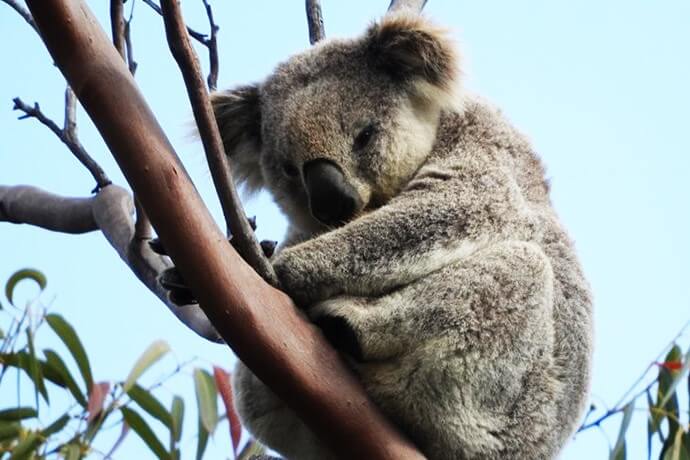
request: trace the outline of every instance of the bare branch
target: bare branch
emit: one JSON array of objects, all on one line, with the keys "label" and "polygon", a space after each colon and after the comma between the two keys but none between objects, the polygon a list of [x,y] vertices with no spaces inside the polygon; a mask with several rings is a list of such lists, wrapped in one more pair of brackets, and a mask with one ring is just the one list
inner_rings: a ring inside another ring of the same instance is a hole
[{"label": "bare branch", "polygon": [[[89,171],[96,181],[97,185],[96,189],[103,188],[111,183],[103,170],[90,156],[81,144],[76,136],[76,132],[59,128],[55,122],[43,114],[37,102],[33,107],[27,105],[18,97],[13,99],[14,104],[14,110],[21,110],[25,115],[19,117],[19,119],[34,118],[50,129],[68,148],[72,153]],[[70,116],[66,114],[66,119],[69,120]],[[70,111],[66,109],[66,112]]]},{"label": "bare branch", "polygon": [[69,139],[76,140],[78,136],[77,133],[76,110],[77,99],[71,88],[67,84],[65,92],[65,111],[63,131]]},{"label": "bare branch", "polygon": [[[203,34],[194,30],[189,27],[185,27],[190,36],[205,46],[209,47],[209,40],[206,34]],[[155,1],[149,0],[141,0],[149,6],[160,15],[162,16],[162,11],[159,5],[154,2]]]},{"label": "bare branch", "polygon": [[38,29],[37,29],[34,21],[30,13],[21,5],[15,0],[0,0],[8,5],[12,8],[19,14],[20,14],[27,23],[38,33]]},{"label": "bare branch", "polygon": [[74,198],[59,196],[32,186],[0,186],[0,221],[13,223],[34,225],[48,230],[73,234],[79,234],[93,231],[99,229],[92,215],[92,207],[95,198]]},{"label": "bare branch", "polygon": [[[134,54],[132,42],[131,37],[131,27],[132,15],[131,13],[129,19],[125,22],[125,26],[124,33],[126,50],[128,67],[131,74],[135,75],[138,65],[134,58]],[[132,8],[132,12],[133,14],[133,6]]]},{"label": "bare branch", "polygon": [[118,52],[126,62],[125,28],[124,11],[124,5],[123,0],[110,0],[110,10],[111,32],[113,43]]},{"label": "bare branch", "polygon": [[214,342],[222,341],[210,322],[198,305],[175,306],[169,299],[167,291],[163,289],[157,280],[159,275],[172,265],[168,260],[154,253],[145,241],[136,237],[132,218],[133,206],[131,197],[127,191],[119,186],[110,185],[103,188],[97,195],[87,198],[76,198],[59,196],[32,186],[0,186],[0,222],[34,225],[48,230],[72,234],[78,234],[101,230],[106,238],[137,278],[163,302],[177,318],[200,336]]},{"label": "bare branch", "polygon": [[428,1],[426,0],[392,0],[388,8],[388,12],[395,12],[400,11],[404,9],[408,9],[414,12],[420,13]]},{"label": "bare branch", "polygon": [[162,0],[163,15],[169,47],[182,72],[209,166],[221,204],[227,225],[231,231],[234,244],[241,256],[266,280],[273,285],[277,285],[277,279],[272,267],[264,255],[244,212],[233,182],[228,161],[201,74],[199,62],[188,38],[179,5],[175,0]]},{"label": "bare branch", "polygon": [[244,262],[228,243],[201,200],[152,113],[138,91],[133,78],[93,16],[84,0],[27,0],[28,5],[51,55],[68,80],[105,140],[146,210],[163,243],[185,280],[198,297],[201,307],[224,339],[259,378],[263,381],[296,412],[322,441],[340,458],[419,459],[424,457],[380,413],[338,355],[314,326],[298,313],[288,297],[265,282]]},{"label": "bare branch", "polygon": [[217,33],[220,27],[215,23],[211,6],[208,2],[208,0],[203,0],[209,22],[211,33],[210,37],[207,41],[209,53],[209,57],[210,71],[207,80],[209,91],[215,91],[217,87],[217,82],[219,70],[219,63],[217,41]]},{"label": "bare branch", "polygon": [[134,198],[136,213],[135,232],[134,236],[136,240],[142,241],[146,241],[152,239],[152,230],[150,222],[146,213],[136,196]]},{"label": "bare branch", "polygon": [[325,38],[325,32],[323,19],[320,2],[319,0],[306,0],[306,11],[308,26],[310,42],[313,46],[317,42]]}]

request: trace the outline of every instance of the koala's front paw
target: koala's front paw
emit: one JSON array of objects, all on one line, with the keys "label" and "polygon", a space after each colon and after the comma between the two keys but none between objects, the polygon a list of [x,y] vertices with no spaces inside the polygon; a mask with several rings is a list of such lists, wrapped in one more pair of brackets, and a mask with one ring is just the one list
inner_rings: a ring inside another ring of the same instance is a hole
[{"label": "koala's front paw", "polygon": [[289,249],[285,249],[277,255],[272,264],[278,278],[282,290],[291,297],[298,307],[306,309],[311,306],[315,298],[312,287],[309,270],[299,258]]},{"label": "koala's front paw", "polygon": [[[171,302],[178,306],[198,303],[197,298],[188,286],[179,272],[176,267],[172,267],[162,272],[158,280],[162,287],[169,291],[169,298]],[[268,258],[272,257],[278,242],[267,240],[263,240],[260,244],[264,256]],[[163,256],[168,256],[168,253],[159,238],[155,238],[149,241],[149,247],[156,253]],[[256,229],[255,218],[248,218],[252,230]],[[228,241],[233,245],[232,236]]]},{"label": "koala's front paw", "polygon": [[362,335],[364,331],[363,327],[364,321],[361,299],[354,297],[337,297],[317,304],[309,311],[309,316],[313,323],[317,325],[331,344],[339,351],[350,356],[359,362],[364,361],[363,339]]}]

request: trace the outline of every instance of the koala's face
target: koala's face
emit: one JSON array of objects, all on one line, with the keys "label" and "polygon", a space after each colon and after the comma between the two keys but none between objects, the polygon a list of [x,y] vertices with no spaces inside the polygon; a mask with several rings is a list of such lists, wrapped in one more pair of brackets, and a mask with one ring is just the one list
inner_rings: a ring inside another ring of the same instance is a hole
[{"label": "koala's face", "polygon": [[355,40],[328,41],[292,58],[279,66],[264,83],[214,95],[214,109],[235,176],[251,189],[267,188],[295,226],[307,233],[317,233],[342,224],[362,213],[382,205],[399,192],[427,157],[434,143],[441,108],[453,104],[452,90],[455,82],[455,64],[453,50],[439,32],[417,17],[395,16],[371,27],[364,37]]}]

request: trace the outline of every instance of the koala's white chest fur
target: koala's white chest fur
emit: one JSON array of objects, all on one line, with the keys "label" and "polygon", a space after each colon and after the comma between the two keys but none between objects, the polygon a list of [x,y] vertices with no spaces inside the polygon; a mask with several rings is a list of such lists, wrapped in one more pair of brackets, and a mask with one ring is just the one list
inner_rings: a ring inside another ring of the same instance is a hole
[{"label": "koala's white chest fur", "polygon": [[[328,42],[287,61],[264,83],[215,96],[216,115],[236,174],[254,188],[267,187],[291,220],[293,238],[273,261],[282,285],[352,365],[370,396],[430,459],[546,459],[555,457],[575,428],[586,402],[591,352],[591,302],[588,288],[569,240],[550,205],[542,166],[526,141],[494,109],[467,96],[462,110],[450,101],[456,81],[454,51],[443,35],[420,18],[394,15],[371,27],[362,39]],[[241,364],[235,374],[238,410],[245,424],[259,440],[291,459],[322,459],[331,457],[298,418]]]}]

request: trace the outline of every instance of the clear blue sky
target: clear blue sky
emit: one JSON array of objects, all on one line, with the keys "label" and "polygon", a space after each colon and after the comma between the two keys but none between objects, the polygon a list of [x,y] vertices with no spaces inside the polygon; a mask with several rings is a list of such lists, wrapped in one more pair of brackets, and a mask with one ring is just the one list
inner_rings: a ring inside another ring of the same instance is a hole
[{"label": "clear blue sky", "polygon": [[[493,101],[532,139],[547,166],[552,183],[552,200],[574,240],[595,295],[596,327],[593,398],[599,405],[613,404],[690,316],[690,153],[689,148],[690,62],[688,58],[690,3],[678,1],[484,2],[429,0],[426,14],[451,29],[463,49],[466,87]],[[153,339],[166,338],[181,360],[200,355],[204,361],[229,367],[233,359],[226,348],[204,343],[185,329],[125,268],[100,234],[71,237],[24,226],[0,224],[0,281],[24,265],[41,269],[49,278],[46,300],[75,324],[91,353],[96,379],[122,379],[138,355]],[[61,122],[63,81],[37,37],[6,5],[0,3],[0,27],[2,31],[0,89],[0,184],[33,184],[64,195],[85,196],[94,187],[91,178],[49,131],[32,120],[17,121],[10,99],[19,95],[27,102],[39,101],[43,110]],[[220,87],[262,79],[279,61],[309,45],[302,1],[213,2],[221,31],[219,37],[221,58]],[[133,35],[140,87],[216,216],[220,216],[200,146],[189,137],[191,117],[181,79],[166,47],[160,19],[137,1]],[[323,1],[328,36],[354,35],[385,10],[389,1]],[[265,196],[248,203],[248,213],[258,215],[259,237],[280,240],[286,223]],[[80,112],[81,141],[117,183],[125,183],[89,120]],[[594,429],[573,441],[564,452],[563,459],[606,458],[606,438]],[[628,459],[645,459],[644,418],[640,415],[634,423]],[[200,2],[186,1],[185,6],[192,27],[207,30]],[[192,398],[190,379],[179,378],[165,389]],[[122,458],[134,458],[145,449],[133,435],[121,452]],[[210,458],[219,458],[228,440],[223,427]],[[107,1],[89,2],[101,18],[107,17]],[[194,424],[186,426],[187,454],[192,456]],[[617,420],[604,428],[615,439]]]}]

